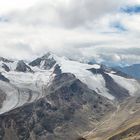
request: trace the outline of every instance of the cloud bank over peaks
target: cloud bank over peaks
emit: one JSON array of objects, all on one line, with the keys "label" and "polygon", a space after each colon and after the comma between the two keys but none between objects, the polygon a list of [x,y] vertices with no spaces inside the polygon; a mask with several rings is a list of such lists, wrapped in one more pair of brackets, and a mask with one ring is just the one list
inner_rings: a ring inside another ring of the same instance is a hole
[{"label": "cloud bank over peaks", "polygon": [[[91,0],[40,0],[42,1],[36,0],[29,0],[29,3],[25,2],[18,5],[17,0],[13,0],[13,4],[6,7],[7,11],[0,11],[0,56],[11,57],[21,59],[30,59],[47,51],[51,51],[60,55],[67,56],[73,59],[77,59],[81,61],[95,61],[100,63],[119,64],[123,64],[140,63],[140,39],[139,41],[140,33],[140,17],[139,12],[134,12],[131,15],[129,11],[135,11],[133,6],[137,6],[140,4],[138,0],[116,0],[99,0],[97,1]],[[0,1],[0,5],[4,5],[1,0]],[[121,10],[126,8],[130,8],[124,11]]]}]

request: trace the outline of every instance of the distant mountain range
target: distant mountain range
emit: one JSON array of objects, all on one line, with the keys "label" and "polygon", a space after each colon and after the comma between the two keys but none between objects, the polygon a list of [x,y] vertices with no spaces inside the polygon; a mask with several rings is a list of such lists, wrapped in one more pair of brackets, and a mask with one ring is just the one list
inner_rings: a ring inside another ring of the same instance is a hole
[{"label": "distant mountain range", "polygon": [[133,64],[135,65],[131,65],[126,67],[117,67],[115,68],[125,73],[130,76],[131,76],[136,79],[139,79],[140,81],[140,64]]}]

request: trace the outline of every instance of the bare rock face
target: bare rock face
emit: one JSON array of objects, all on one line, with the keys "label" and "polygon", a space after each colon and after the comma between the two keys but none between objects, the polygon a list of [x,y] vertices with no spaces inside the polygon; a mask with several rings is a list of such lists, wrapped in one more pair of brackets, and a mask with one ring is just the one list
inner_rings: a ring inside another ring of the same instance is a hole
[{"label": "bare rock face", "polygon": [[35,66],[40,66],[41,62],[41,58],[38,58],[34,60],[30,63],[29,64],[29,65],[34,67]]},{"label": "bare rock face", "polygon": [[57,75],[63,74],[62,73],[62,72],[60,67],[57,63],[54,68],[54,69],[53,73]]},{"label": "bare rock face", "polygon": [[0,61],[8,63],[10,63],[14,62],[14,61],[6,59],[7,58],[0,57]]},{"label": "bare rock face", "polygon": [[51,54],[49,53],[48,53],[47,54],[41,57],[36,59],[30,63],[29,64],[29,65],[35,67],[33,66],[37,66],[42,68],[46,70],[48,70],[52,68],[56,63],[55,59],[52,57],[51,58]]},{"label": "bare rock face", "polygon": [[129,93],[129,91],[119,85],[114,81],[112,77],[105,73],[102,74],[104,78],[106,83],[106,87],[109,89],[109,93],[113,95],[115,97],[117,98],[115,99],[121,100],[125,99],[130,96]]},{"label": "bare rock face", "polygon": [[2,69],[3,67],[5,71],[9,72],[10,70],[10,69],[7,65],[3,63],[2,65]]},{"label": "bare rock face", "polygon": [[46,59],[44,63],[44,69],[50,70],[48,69],[50,69],[55,65],[56,61],[52,58],[50,59]]},{"label": "bare rock face", "polygon": [[[90,71],[94,74],[101,74],[103,77],[104,78],[106,87],[109,91],[109,93],[115,97],[116,97],[117,100],[121,100],[125,99],[130,96],[129,93],[129,91],[124,88],[116,83],[113,79],[107,72],[111,71],[104,66],[103,66],[99,69],[95,69],[93,68],[88,70]],[[115,73],[118,74],[118,73],[119,72]]]},{"label": "bare rock face", "polygon": [[21,72],[33,72],[33,71],[30,67],[25,64],[23,60],[19,61],[17,64],[16,71]]},{"label": "bare rock face", "polygon": [[0,109],[2,106],[3,102],[6,98],[6,94],[0,89]]},{"label": "bare rock face", "polygon": [[1,115],[0,118],[0,140],[75,140],[79,138],[79,134],[85,131],[90,130],[94,127],[93,123],[94,124],[98,123],[103,116],[108,113],[115,109],[113,103],[107,99],[99,95],[95,92],[91,90],[84,84],[73,75],[69,73],[64,73],[56,76],[48,89],[47,86],[44,90],[46,95],[45,97],[34,102],[23,106]]},{"label": "bare rock face", "polygon": [[3,75],[0,73],[0,80],[6,82],[10,82],[9,79],[8,79]]}]

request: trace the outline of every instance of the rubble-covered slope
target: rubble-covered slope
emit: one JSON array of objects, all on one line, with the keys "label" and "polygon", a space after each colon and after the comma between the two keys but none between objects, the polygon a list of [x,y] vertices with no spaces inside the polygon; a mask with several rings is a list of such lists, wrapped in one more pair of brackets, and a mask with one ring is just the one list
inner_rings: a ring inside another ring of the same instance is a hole
[{"label": "rubble-covered slope", "polygon": [[85,131],[90,130],[94,128],[94,124],[98,123],[103,117],[105,115],[115,109],[113,103],[106,98],[99,95],[95,92],[91,90],[84,84],[80,80],[76,79],[74,75],[68,73],[64,73],[59,75],[55,77],[51,85],[47,88],[45,88],[45,97],[41,98],[38,100],[15,109],[9,112],[5,113],[0,116],[0,139],[5,140],[63,140],[76,140]]}]

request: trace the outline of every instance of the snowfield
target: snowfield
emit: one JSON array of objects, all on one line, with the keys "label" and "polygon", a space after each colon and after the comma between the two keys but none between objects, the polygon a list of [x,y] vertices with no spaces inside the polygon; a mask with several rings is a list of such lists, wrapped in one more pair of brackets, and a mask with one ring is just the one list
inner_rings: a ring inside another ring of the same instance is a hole
[{"label": "snowfield", "polygon": [[[0,81],[0,89],[2,89],[6,94],[6,99],[3,103],[3,105],[1,109],[0,110],[0,114],[1,114],[15,108],[34,101],[44,96],[44,88],[48,87],[51,83],[55,75],[53,72],[55,66],[49,70],[44,70],[43,67],[45,63],[43,60],[40,65],[40,66],[31,67],[31,68],[34,72],[35,73],[25,72],[19,72],[15,71],[17,63],[17,61],[16,61],[12,63],[4,63],[10,68],[10,72],[6,72],[2,67],[2,62],[0,62],[0,71],[4,76],[10,80],[10,83],[7,83]],[[59,57],[53,54],[48,57],[50,59],[54,58],[56,61],[56,65],[57,63],[60,67],[63,73],[71,73],[75,75],[77,79],[78,79],[84,83],[91,89],[95,91],[99,94],[111,100],[114,100],[115,98],[114,96],[110,94],[108,89],[106,88],[106,84],[104,78],[101,74],[94,74],[88,70],[92,68],[96,69],[100,69],[101,67],[100,65],[96,64],[92,65],[81,63],[76,61],[70,60],[65,57]],[[138,82],[137,81],[133,79],[129,79],[119,76],[115,75],[115,71],[112,71],[107,73],[110,77],[111,76],[116,83],[129,91],[130,95],[134,96],[134,95],[138,94],[139,89],[140,91],[140,86]]]},{"label": "snowfield", "polygon": [[140,86],[140,84],[134,79],[129,79],[119,76],[113,74],[109,74],[114,80],[117,84],[123,87],[128,90],[131,96],[133,96],[137,94],[139,94]]},{"label": "snowfield", "polygon": [[1,109],[0,110],[0,114],[1,114],[15,108],[18,103],[18,90],[14,88],[15,87],[7,83],[0,81],[0,87],[7,95],[6,94],[6,99],[3,103],[3,105]]},{"label": "snowfield", "polygon": [[96,68],[94,69],[99,69],[100,67],[101,66],[96,64],[94,65],[85,64],[74,61],[67,60],[63,58],[59,60],[58,63],[61,67],[61,68],[64,73],[72,73],[80,80],[84,83],[91,89],[95,91],[99,94],[108,98],[109,99],[113,100],[114,98],[110,93],[109,95],[108,90],[105,86],[105,81],[102,75],[94,75],[87,69]]},{"label": "snowfield", "polygon": [[53,79],[54,75],[52,74],[52,70],[46,71],[40,70],[40,72],[38,68],[35,68],[36,72],[34,73],[27,73],[12,71],[8,72],[2,71],[2,74],[7,78],[10,80],[10,84],[5,82],[0,81],[0,87],[6,94],[6,99],[3,104],[2,108],[0,110],[0,114],[1,114],[10,110],[16,108],[25,104],[28,103],[32,102],[44,96],[43,86],[44,87],[49,86],[50,83],[51,85],[51,80]]},{"label": "snowfield", "polygon": [[7,65],[10,69],[12,71],[14,71],[16,68],[18,61],[11,62],[7,63],[9,62],[4,62],[0,61],[0,70],[4,72],[4,69],[2,67],[3,63]]}]

